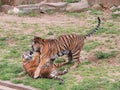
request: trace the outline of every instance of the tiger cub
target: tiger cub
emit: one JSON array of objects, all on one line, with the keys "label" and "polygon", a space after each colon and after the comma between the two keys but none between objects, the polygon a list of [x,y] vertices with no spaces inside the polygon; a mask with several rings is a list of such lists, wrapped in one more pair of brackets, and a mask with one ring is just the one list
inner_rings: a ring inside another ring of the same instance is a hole
[{"label": "tiger cub", "polygon": [[[60,64],[54,64],[53,62],[49,62],[47,63],[43,66],[42,67],[42,68],[39,74],[39,77],[44,78],[51,78],[56,79],[62,81],[59,83],[63,83],[65,81],[63,79],[58,77],[58,75],[62,75],[67,73],[69,71],[66,69],[63,71],[58,71],[57,69],[63,65],[64,65],[64,62]],[[41,53],[37,52],[36,51],[35,56],[32,51],[30,51],[28,52],[22,56],[22,60],[23,66],[25,70],[28,74],[29,75],[32,77],[34,76],[35,71],[38,66],[40,62],[40,57],[39,59],[40,54]]]},{"label": "tiger cub", "polygon": [[41,60],[35,72],[34,77],[35,78],[37,78],[38,77],[41,70],[42,70],[42,66],[49,61],[53,61],[59,56],[65,55],[64,54],[68,56],[68,63],[72,61],[73,60],[74,62],[73,69],[77,67],[80,62],[80,53],[83,48],[84,42],[85,39],[93,34],[97,31],[100,26],[101,22],[100,18],[98,16],[98,23],[95,29],[90,33],[86,35],[69,34],[59,36],[58,38],[54,39],[45,39],[35,36],[32,43],[32,47],[33,51],[38,52],[40,52],[40,56]]}]

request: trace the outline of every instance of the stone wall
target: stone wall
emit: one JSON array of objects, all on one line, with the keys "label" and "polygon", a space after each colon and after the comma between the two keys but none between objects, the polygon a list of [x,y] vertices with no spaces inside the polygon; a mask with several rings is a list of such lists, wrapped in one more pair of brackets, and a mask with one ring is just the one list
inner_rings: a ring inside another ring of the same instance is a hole
[{"label": "stone wall", "polygon": [[[29,4],[38,3],[42,1],[45,1],[43,0],[1,0],[2,2],[2,4],[12,5],[13,6],[23,4]],[[90,5],[99,4],[97,3],[101,4],[106,7],[110,7],[114,5],[118,6],[119,4],[120,6],[120,0],[86,0],[88,1]],[[47,0],[47,2],[59,2],[66,1],[68,0]],[[77,0],[73,0],[73,2],[75,1]]]},{"label": "stone wall", "polygon": [[[1,0],[3,5],[4,4],[5,4],[14,6],[22,4],[31,4],[38,3],[42,1],[45,1],[43,0]],[[47,2],[61,2],[65,0],[63,0],[47,0]]]},{"label": "stone wall", "polygon": [[119,6],[120,4],[120,0],[88,0],[88,1],[90,5],[99,4],[103,5],[104,7],[108,7],[109,8],[115,5],[115,6]]}]

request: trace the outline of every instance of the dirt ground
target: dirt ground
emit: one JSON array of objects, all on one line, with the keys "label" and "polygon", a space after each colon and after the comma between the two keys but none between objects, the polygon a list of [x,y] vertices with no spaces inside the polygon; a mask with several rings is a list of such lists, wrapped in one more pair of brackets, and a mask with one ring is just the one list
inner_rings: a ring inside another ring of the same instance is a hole
[{"label": "dirt ground", "polygon": [[27,86],[20,84],[14,84],[8,81],[1,81],[0,79],[0,90],[38,90],[36,89],[35,89],[29,86]]}]

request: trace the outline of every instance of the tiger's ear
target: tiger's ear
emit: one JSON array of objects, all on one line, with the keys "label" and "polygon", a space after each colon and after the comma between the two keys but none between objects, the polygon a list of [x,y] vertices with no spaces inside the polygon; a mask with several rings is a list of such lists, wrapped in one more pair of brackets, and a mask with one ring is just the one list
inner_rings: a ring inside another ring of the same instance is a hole
[{"label": "tiger's ear", "polygon": [[40,37],[36,36],[34,36],[34,39],[42,39]]},{"label": "tiger's ear", "polygon": [[44,42],[44,39],[40,38],[42,37],[34,36],[34,40],[39,40]]},{"label": "tiger's ear", "polygon": [[33,40],[44,40],[40,37],[36,36],[35,35]]}]

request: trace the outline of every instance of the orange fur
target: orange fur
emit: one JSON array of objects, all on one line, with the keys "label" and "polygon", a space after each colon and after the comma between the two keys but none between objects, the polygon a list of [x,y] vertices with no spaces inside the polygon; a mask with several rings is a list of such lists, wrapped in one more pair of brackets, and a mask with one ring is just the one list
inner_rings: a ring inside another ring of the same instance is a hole
[{"label": "orange fur", "polygon": [[[39,74],[39,77],[46,78],[52,78],[61,80],[63,79],[59,79],[61,78],[57,77],[58,75],[62,75],[66,73],[68,72],[66,72],[58,71],[57,68],[62,66],[64,63],[62,64],[56,64],[50,63],[52,64],[49,63],[45,65],[42,67],[42,69]],[[22,60],[23,66],[27,73],[32,77],[33,77],[36,69],[39,64],[39,58],[40,54],[41,53],[37,52],[36,53],[33,60],[27,60],[23,57],[25,56],[23,54]],[[52,76],[53,71],[54,72],[58,73],[54,75],[53,73],[54,76]]]}]

